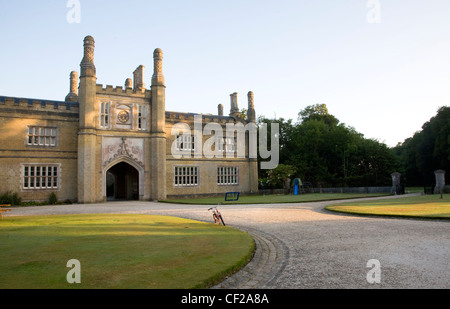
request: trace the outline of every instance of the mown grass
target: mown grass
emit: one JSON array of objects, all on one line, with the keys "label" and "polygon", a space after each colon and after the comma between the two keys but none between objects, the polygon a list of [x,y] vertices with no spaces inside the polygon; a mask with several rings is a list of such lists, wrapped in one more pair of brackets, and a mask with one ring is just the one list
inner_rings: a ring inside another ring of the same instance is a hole
[{"label": "mown grass", "polygon": [[365,201],[348,202],[344,203],[331,205],[326,207],[327,210],[348,213],[368,215],[387,216],[398,216],[418,218],[429,218],[450,219],[450,197],[445,194],[442,200],[439,195],[423,195],[419,196],[407,197],[402,198]]},{"label": "mown grass", "polygon": [[[254,251],[254,240],[247,234],[232,228],[178,218],[142,215],[69,215],[65,216],[15,217],[9,216],[0,222],[0,289],[16,288],[27,289],[71,289],[75,288],[90,289],[129,289],[133,288],[146,289],[177,289],[209,287],[246,264]],[[66,265],[70,259],[78,259],[81,264],[81,284],[69,284],[65,278],[70,269]]]},{"label": "mown grass", "polygon": [[181,199],[174,199],[162,201],[168,203],[189,204],[210,205],[216,205],[220,203],[224,205],[235,204],[266,204],[289,203],[313,202],[333,200],[352,199],[370,197],[378,197],[392,195],[383,193],[379,194],[347,193],[307,193],[309,194],[291,195],[293,194],[285,195],[280,194],[266,195],[240,196],[238,201],[225,201],[224,196],[218,197],[199,198]]}]

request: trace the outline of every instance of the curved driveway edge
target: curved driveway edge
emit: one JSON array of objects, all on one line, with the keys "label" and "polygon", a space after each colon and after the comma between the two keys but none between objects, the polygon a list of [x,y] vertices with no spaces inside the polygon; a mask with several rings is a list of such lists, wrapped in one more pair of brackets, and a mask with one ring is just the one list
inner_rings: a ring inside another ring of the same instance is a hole
[{"label": "curved driveway edge", "polygon": [[260,231],[248,231],[255,241],[256,247],[255,254],[252,260],[241,270],[228,278],[224,281],[212,288],[219,289],[257,289],[270,288],[275,280],[277,280],[280,275],[284,270],[289,259],[289,249],[283,242],[272,235],[267,234]]}]

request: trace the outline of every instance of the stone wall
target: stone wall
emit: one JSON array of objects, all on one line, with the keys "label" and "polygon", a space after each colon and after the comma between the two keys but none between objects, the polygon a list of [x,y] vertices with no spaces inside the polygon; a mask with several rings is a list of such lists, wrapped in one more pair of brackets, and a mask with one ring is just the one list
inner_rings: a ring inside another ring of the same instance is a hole
[{"label": "stone wall", "polygon": [[[17,192],[23,201],[40,201],[47,200],[52,191],[57,195],[58,199],[63,201],[68,199],[76,202],[77,194],[76,178],[77,174],[77,142],[78,120],[78,104],[74,103],[28,99],[4,97],[0,100],[0,127],[2,128],[4,141],[0,147],[0,194],[8,191]],[[59,181],[58,189],[32,189],[24,188],[24,165],[58,165]],[[30,127],[42,127],[56,129],[55,146],[30,145],[28,138]]]}]

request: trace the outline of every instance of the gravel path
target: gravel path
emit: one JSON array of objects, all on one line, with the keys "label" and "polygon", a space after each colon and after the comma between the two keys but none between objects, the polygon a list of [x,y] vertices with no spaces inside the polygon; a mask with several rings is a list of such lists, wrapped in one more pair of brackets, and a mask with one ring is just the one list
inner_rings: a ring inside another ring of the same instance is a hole
[{"label": "gravel path", "polygon": [[[266,288],[270,289],[327,288],[450,288],[450,222],[442,221],[382,218],[342,215],[325,211],[324,206],[337,202],[316,202],[312,203],[258,205],[222,205],[220,209],[227,225],[249,232],[255,240],[257,248],[254,259],[242,270],[214,288]],[[28,207],[16,208],[5,216],[81,213],[122,213],[167,215],[212,222],[211,214],[204,205],[184,205],[148,202],[117,202],[100,204]],[[381,283],[368,283],[367,276],[374,266],[367,267],[368,260],[377,259],[381,267]]]}]

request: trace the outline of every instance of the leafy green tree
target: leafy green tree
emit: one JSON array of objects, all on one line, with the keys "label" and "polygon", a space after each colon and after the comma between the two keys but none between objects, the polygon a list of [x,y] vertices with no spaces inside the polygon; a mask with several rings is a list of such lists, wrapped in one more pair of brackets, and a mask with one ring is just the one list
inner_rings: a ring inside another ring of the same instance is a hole
[{"label": "leafy green tree", "polygon": [[[314,186],[389,186],[391,182],[390,174],[399,168],[398,159],[394,152],[384,144],[375,140],[367,139],[353,128],[339,122],[337,118],[329,113],[325,104],[315,104],[307,107],[299,113],[299,121],[294,124],[292,120],[259,118],[259,123],[266,123],[277,122],[280,127],[280,163],[294,168],[296,172],[292,178],[298,177],[305,181],[312,182]],[[260,178],[268,178],[267,170],[260,173]]]},{"label": "leafy green tree", "polygon": [[269,170],[267,180],[268,184],[272,187],[277,188],[284,188],[286,192],[287,191],[288,191],[290,186],[290,182],[295,174],[295,167],[291,166],[292,165],[279,164],[275,169]]},{"label": "leafy green tree", "polygon": [[240,117],[242,119],[246,120],[248,116],[248,110],[246,108],[242,108],[240,112],[239,118]]},{"label": "leafy green tree", "polygon": [[316,105],[312,105],[308,106],[303,110],[299,112],[298,117],[298,121],[302,123],[303,123],[310,120],[315,120],[324,121],[327,125],[331,127],[335,126],[339,124],[339,120],[334,116],[330,114],[329,113],[326,104],[314,104]]},{"label": "leafy green tree", "polygon": [[434,171],[438,169],[442,169],[450,172],[450,107],[445,106],[438,109],[437,114],[424,124],[421,131],[416,132],[412,137],[408,138],[402,143],[398,144],[393,150],[402,163],[402,169],[408,185],[419,186],[432,186],[434,181]]}]

